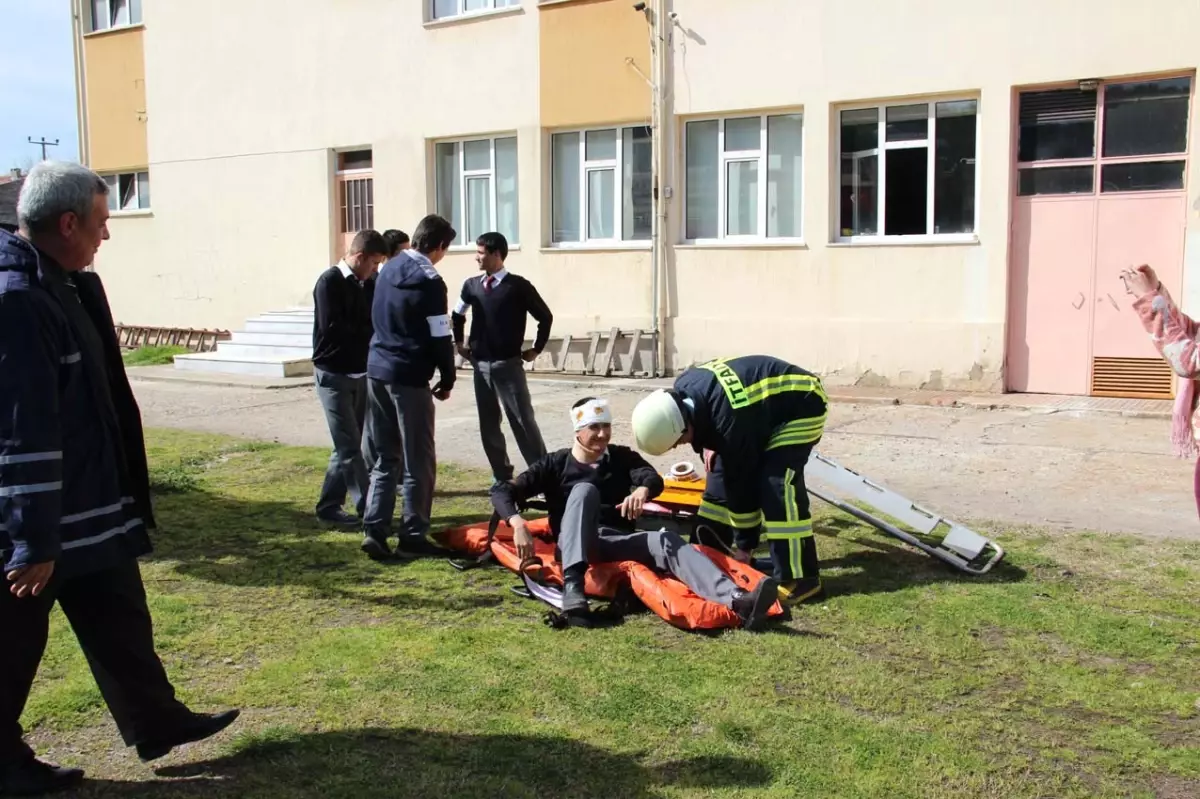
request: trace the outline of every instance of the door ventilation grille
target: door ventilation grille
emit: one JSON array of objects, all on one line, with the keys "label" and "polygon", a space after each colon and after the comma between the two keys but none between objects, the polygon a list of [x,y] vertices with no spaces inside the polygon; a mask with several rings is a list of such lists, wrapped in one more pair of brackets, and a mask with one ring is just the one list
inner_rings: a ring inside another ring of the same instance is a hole
[{"label": "door ventilation grille", "polygon": [[1147,399],[1169,399],[1173,398],[1172,372],[1165,360],[1157,358],[1108,358],[1098,357],[1093,359],[1091,390],[1093,396]]}]

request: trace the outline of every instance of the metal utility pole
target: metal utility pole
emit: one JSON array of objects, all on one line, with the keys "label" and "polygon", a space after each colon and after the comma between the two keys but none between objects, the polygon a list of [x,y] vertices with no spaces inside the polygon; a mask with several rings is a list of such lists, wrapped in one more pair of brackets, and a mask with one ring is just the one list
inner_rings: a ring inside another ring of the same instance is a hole
[{"label": "metal utility pole", "polygon": [[56,138],[53,142],[47,141],[45,138],[35,141],[31,137],[27,137],[28,142],[32,144],[40,145],[41,149],[41,160],[46,160],[46,148],[49,146],[58,146],[60,141]]}]

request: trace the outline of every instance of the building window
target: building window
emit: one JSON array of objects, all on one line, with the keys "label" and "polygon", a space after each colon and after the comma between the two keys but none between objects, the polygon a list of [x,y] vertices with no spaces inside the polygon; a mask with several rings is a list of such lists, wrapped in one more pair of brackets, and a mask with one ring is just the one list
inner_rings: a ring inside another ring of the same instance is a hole
[{"label": "building window", "polygon": [[1184,189],[1191,82],[1190,76],[1102,84],[1096,87],[1026,91],[1019,95],[1017,194],[1022,197],[1103,194],[1155,191],[1179,191]]},{"label": "building window", "polygon": [[502,233],[511,245],[519,244],[517,137],[511,136],[436,143],[435,148],[436,212],[450,221],[459,234],[453,243],[470,247],[481,234],[494,231]]},{"label": "building window", "polygon": [[521,0],[431,0],[431,19],[438,20],[452,18],[519,6]]},{"label": "building window", "polygon": [[907,103],[843,110],[840,115],[840,239],[966,234],[976,231],[976,178],[978,103],[974,98],[923,103]]},{"label": "building window", "polygon": [[91,19],[90,31],[94,32],[133,25],[141,24],[143,20],[142,13],[142,0],[90,0],[90,11]]},{"label": "building window", "polygon": [[110,212],[121,212],[145,210],[150,209],[150,181],[148,172],[109,174],[103,176],[109,188],[107,197]]},{"label": "building window", "polygon": [[335,177],[338,202],[338,231],[343,238],[343,242],[347,247],[358,231],[374,229],[373,208],[373,151],[368,149],[338,152],[337,172]]},{"label": "building window", "polygon": [[731,239],[800,239],[802,235],[802,174],[803,116],[798,113],[689,121],[685,133],[686,188],[685,239],[692,241]]},{"label": "building window", "polygon": [[651,238],[653,215],[652,190],[652,153],[651,132],[648,126],[597,129],[553,134],[551,138],[552,198],[552,242],[558,244],[611,243],[623,241],[647,241]]}]

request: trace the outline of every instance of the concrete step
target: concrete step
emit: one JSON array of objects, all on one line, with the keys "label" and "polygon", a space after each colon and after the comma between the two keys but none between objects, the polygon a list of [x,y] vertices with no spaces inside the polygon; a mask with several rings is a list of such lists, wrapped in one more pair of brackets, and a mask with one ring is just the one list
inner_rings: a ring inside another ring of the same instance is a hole
[{"label": "concrete step", "polygon": [[276,318],[260,318],[248,319],[245,324],[245,332],[251,332],[299,334],[307,334],[311,340],[313,325],[312,321],[280,319]]},{"label": "concrete step", "polygon": [[296,309],[281,311],[272,311],[264,312],[261,316],[267,318],[280,318],[289,320],[296,319],[306,319],[310,321],[313,319],[315,314],[314,309]]},{"label": "concrete step", "polygon": [[233,358],[273,358],[279,360],[304,359],[312,359],[312,349],[311,344],[296,346],[284,346],[237,343],[223,341],[219,343],[216,352],[226,357]]},{"label": "concrete step", "polygon": [[175,356],[174,365],[176,369],[185,371],[234,374],[283,378],[310,376],[313,372],[311,360],[307,358],[281,359],[277,357],[251,357],[247,356],[231,357],[219,351]]},{"label": "concrete step", "polygon": [[311,350],[312,342],[311,330],[304,332],[266,330],[260,331],[238,330],[232,332],[231,337],[228,343],[237,344],[295,347],[304,347]]}]

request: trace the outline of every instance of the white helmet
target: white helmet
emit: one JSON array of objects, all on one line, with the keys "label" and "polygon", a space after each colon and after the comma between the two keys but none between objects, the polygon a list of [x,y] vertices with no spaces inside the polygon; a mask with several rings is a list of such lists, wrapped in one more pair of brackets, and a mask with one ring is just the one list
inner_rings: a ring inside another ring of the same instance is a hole
[{"label": "white helmet", "polygon": [[681,411],[675,399],[668,391],[660,389],[653,392],[638,403],[632,413],[631,422],[637,447],[647,453],[656,456],[664,454],[678,443],[685,430],[685,422]]}]

